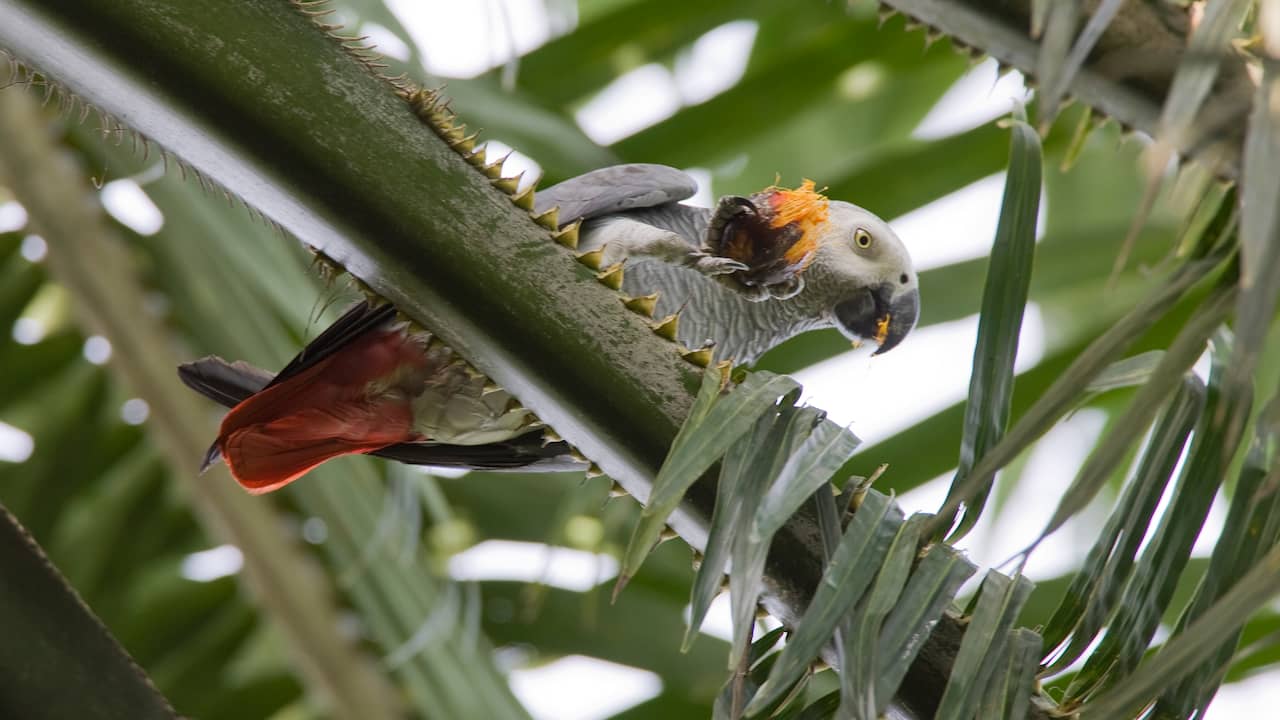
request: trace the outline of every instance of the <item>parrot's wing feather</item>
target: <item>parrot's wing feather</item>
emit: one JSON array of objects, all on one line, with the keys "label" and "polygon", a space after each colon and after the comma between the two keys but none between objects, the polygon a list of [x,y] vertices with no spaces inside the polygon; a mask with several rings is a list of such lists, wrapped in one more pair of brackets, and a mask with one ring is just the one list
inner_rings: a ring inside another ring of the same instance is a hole
[{"label": "parrot's wing feather", "polygon": [[359,302],[314,339],[279,372],[275,375],[242,361],[228,362],[217,356],[209,356],[196,361],[179,365],[178,376],[188,387],[225,406],[232,407],[248,397],[303,371],[337,351],[368,330],[392,319],[396,310],[390,305],[372,306],[367,302]]},{"label": "parrot's wing feather", "polygon": [[278,373],[274,375],[243,361],[228,362],[217,356],[211,356],[180,365],[178,371],[180,379],[190,388],[227,407],[232,407],[251,395],[274,385],[312,366],[343,347],[366,331],[392,319],[395,311],[391,305],[372,306],[365,301],[355,306],[313,340]]},{"label": "parrot's wing feather", "polygon": [[[229,362],[217,356],[208,356],[196,361],[181,364],[178,369],[179,379],[191,389],[229,408],[233,408],[242,401],[269,386],[273,381],[273,376],[268,372],[243,361]],[[217,440],[207,450],[201,464],[201,473],[219,459],[221,453]]]},{"label": "parrot's wing feather", "polygon": [[305,346],[271,381],[267,387],[285,380],[310,367],[344,347],[369,330],[391,321],[395,316],[395,307],[389,304],[374,306],[367,301],[362,301],[347,311],[336,321]]},{"label": "parrot's wing feather", "polygon": [[625,164],[595,170],[540,191],[535,196],[535,212],[543,212],[553,207],[559,207],[558,219],[562,225],[581,219],[589,219],[611,214],[672,203],[692,197],[697,191],[696,181],[689,175],[677,169],[657,164]]},{"label": "parrot's wing feather", "polygon": [[229,408],[234,406],[251,395],[264,389],[272,380],[272,374],[242,361],[228,362],[217,356],[209,356],[199,360],[180,365],[178,369],[179,377],[185,385],[199,393]]},{"label": "parrot's wing feather", "polygon": [[404,443],[383,448],[370,454],[408,464],[441,467],[455,467],[489,471],[527,469],[534,464],[540,471],[581,471],[584,467],[583,462],[571,458],[568,444],[559,441],[544,444],[545,440],[542,430],[533,431],[507,441],[471,446],[424,443]]}]

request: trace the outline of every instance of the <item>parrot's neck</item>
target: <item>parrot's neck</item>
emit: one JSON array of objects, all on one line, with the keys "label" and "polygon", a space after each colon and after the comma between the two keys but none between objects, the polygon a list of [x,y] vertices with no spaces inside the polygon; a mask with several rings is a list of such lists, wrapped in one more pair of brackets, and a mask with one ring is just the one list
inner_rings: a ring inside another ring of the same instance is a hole
[{"label": "parrot's neck", "polygon": [[716,360],[731,359],[737,364],[754,362],[765,352],[799,333],[830,325],[824,315],[797,298],[785,301],[771,300],[752,302],[707,277],[688,269],[655,262],[642,262],[627,268],[624,291],[634,296],[658,292],[659,298],[655,317],[662,318],[679,311],[678,340],[687,347],[696,349],[714,341]]}]

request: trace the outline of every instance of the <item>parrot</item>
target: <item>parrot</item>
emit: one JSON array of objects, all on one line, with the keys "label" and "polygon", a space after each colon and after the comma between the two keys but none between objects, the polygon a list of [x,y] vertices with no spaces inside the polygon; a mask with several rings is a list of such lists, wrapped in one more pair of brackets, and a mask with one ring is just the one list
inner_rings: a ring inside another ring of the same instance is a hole
[{"label": "parrot", "polygon": [[[884,220],[853,204],[828,199],[807,179],[795,190],[772,186],[749,196],[722,196],[712,209],[683,204],[698,191],[694,177],[669,166],[636,163],[605,167],[557,184],[535,195],[536,214],[557,207],[561,227],[580,221],[579,252],[601,252],[602,267],[625,261],[623,292],[634,297],[655,294],[657,317],[678,313],[677,340],[688,348],[713,348],[717,358],[748,365],[784,340],[813,329],[835,327],[856,345],[874,341],[877,355],[895,348],[916,325],[919,313],[918,278],[906,247]],[[429,333],[412,331],[391,305],[363,301],[351,308],[275,375],[248,364],[210,356],[179,366],[179,378],[189,387],[228,408],[201,470],[222,458],[243,488],[256,495],[283,487],[329,459],[350,454],[370,454],[410,464],[490,470],[580,470],[586,465],[506,392],[493,387]]]}]

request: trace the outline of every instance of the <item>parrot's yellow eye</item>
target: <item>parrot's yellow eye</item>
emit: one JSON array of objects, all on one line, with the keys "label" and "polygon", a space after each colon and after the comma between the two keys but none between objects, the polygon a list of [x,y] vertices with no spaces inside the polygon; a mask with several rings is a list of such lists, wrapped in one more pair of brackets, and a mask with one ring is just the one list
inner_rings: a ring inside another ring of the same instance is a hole
[{"label": "parrot's yellow eye", "polygon": [[855,231],[854,242],[857,247],[863,249],[869,248],[872,243],[872,239],[871,235],[867,230],[860,228]]}]

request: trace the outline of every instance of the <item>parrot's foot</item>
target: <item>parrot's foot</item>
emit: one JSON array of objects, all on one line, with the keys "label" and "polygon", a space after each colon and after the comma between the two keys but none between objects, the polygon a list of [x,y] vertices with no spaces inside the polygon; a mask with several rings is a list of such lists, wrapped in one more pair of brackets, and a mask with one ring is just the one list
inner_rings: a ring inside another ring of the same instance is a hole
[{"label": "parrot's foot", "polygon": [[748,271],[749,265],[717,253],[722,246],[722,239],[730,223],[743,216],[755,214],[756,208],[748,198],[737,196],[725,196],[720,199],[708,226],[701,250],[691,252],[686,260],[688,266],[706,276],[713,277]]},{"label": "parrot's foot", "polygon": [[723,249],[726,232],[731,224],[747,216],[756,215],[758,211],[755,205],[749,198],[731,195],[722,197],[718,200],[714,213],[709,222],[703,242],[704,249],[709,254],[717,254]]},{"label": "parrot's foot", "polygon": [[744,239],[751,243],[772,239],[777,230],[768,226],[759,208],[752,199],[739,196],[724,196],[718,202],[703,241],[703,249],[692,266],[709,276],[719,276],[719,280],[750,301],[785,300],[798,295],[804,289],[804,279],[796,272],[784,274],[772,271],[769,266],[779,262],[767,254],[759,267],[753,266],[758,248],[755,244],[743,246]]}]

